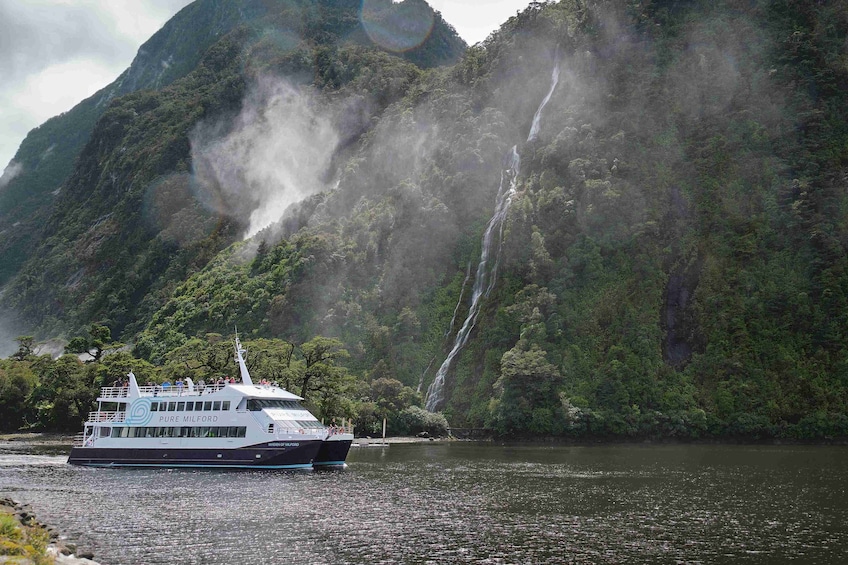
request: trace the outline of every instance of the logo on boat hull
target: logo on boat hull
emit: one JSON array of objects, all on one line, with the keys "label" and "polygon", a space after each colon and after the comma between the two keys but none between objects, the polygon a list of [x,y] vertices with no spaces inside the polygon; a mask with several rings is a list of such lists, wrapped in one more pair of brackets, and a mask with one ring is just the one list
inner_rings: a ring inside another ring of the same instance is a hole
[{"label": "logo on boat hull", "polygon": [[143,426],[150,422],[152,415],[150,407],[151,405],[151,400],[146,398],[141,398],[134,400],[127,415],[126,424]]}]

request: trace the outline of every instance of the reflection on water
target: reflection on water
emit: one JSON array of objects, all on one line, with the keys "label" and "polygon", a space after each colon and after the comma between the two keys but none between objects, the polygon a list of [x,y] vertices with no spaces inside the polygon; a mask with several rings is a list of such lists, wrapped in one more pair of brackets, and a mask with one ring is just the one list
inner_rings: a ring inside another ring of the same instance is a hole
[{"label": "reflection on water", "polygon": [[346,470],[338,472],[251,472],[86,469],[66,465],[64,455],[0,449],[0,495],[30,503],[41,520],[53,524],[105,564],[168,563],[226,564],[233,563],[556,563],[691,562],[718,563],[843,562],[848,560],[848,497],[844,483],[848,466],[848,449],[826,447],[644,446],[567,447],[510,447],[456,442],[353,449]]}]

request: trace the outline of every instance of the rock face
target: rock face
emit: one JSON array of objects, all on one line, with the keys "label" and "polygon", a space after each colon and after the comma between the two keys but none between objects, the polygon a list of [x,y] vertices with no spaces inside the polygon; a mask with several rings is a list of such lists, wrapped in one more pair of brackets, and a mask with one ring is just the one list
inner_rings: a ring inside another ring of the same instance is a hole
[{"label": "rock face", "polygon": [[[0,513],[5,513],[13,515],[23,528],[30,528],[41,529],[49,535],[50,542],[47,548],[46,553],[53,558],[57,565],[100,565],[93,558],[93,554],[89,552],[78,552],[76,545],[64,542],[55,528],[41,523],[37,520],[29,504],[20,503],[8,498],[0,498]],[[12,562],[21,565],[32,563],[29,559],[18,556],[7,557],[0,554],[0,563]]]}]

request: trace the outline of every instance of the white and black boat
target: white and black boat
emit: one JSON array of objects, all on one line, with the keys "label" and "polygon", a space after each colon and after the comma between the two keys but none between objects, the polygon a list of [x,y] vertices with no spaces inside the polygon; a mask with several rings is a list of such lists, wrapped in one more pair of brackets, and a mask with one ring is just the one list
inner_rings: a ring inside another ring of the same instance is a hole
[{"label": "white and black boat", "polygon": [[90,413],[71,450],[68,462],[77,465],[105,467],[167,467],[301,469],[344,466],[353,437],[352,428],[344,426],[325,426],[301,404],[302,398],[275,385],[253,382],[243,358],[245,351],[236,337],[235,348],[242,382],[234,384],[197,385],[189,378],[180,386],[139,386],[134,375],[129,372],[127,385],[101,388],[97,410]]}]

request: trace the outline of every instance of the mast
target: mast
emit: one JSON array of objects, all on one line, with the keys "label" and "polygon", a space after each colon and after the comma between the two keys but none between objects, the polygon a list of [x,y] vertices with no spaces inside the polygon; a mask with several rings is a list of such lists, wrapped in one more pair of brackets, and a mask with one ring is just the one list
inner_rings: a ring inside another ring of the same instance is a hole
[{"label": "mast", "polygon": [[236,360],[237,360],[239,367],[241,379],[243,384],[249,385],[253,384],[244,360],[243,355],[247,351],[242,346],[237,334],[236,333],[235,342]]},{"label": "mast", "polygon": [[140,389],[135,376],[131,370],[127,375],[129,379],[129,384],[128,382],[129,390],[129,398],[138,398],[141,396]]}]

